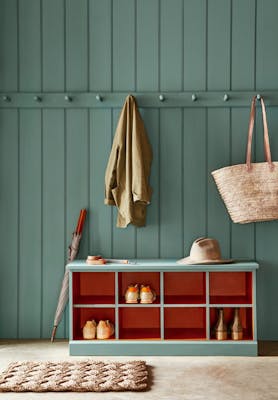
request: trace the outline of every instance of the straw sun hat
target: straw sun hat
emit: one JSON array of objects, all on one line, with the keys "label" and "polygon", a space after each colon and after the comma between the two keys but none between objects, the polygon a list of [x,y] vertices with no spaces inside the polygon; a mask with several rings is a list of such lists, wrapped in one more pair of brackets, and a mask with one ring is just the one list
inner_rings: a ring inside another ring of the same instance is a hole
[{"label": "straw sun hat", "polygon": [[203,238],[203,237],[195,240],[191,246],[190,255],[177,261],[177,263],[182,264],[188,265],[201,264],[220,264],[231,263],[234,261],[231,259],[222,259],[220,247],[218,241],[214,239],[208,238]]}]

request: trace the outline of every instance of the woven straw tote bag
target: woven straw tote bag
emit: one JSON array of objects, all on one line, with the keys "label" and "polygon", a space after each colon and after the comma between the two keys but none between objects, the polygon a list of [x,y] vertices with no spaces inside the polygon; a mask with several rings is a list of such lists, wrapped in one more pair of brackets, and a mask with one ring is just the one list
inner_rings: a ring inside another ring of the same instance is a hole
[{"label": "woven straw tote bag", "polygon": [[278,219],[278,162],[272,162],[269,139],[266,112],[263,98],[260,99],[261,103],[262,111],[264,135],[264,149],[266,162],[256,163],[251,163],[251,150],[256,107],[256,96],[252,101],[249,124],[247,145],[246,158],[246,163],[226,167],[213,171],[212,175],[222,198],[233,222],[238,223],[245,223],[274,220]]}]

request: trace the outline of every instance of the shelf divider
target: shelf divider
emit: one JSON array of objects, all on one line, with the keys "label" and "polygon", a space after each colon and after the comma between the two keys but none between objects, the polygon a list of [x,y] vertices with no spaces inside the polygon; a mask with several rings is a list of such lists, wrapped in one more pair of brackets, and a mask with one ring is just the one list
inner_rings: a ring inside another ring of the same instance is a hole
[{"label": "shelf divider", "polygon": [[206,339],[209,340],[210,340],[210,307],[209,303],[210,299],[209,286],[209,273],[210,272],[206,271]]},{"label": "shelf divider", "polygon": [[253,336],[253,340],[257,341],[257,319],[256,300],[256,296],[257,298],[256,291],[256,273],[254,270],[252,273],[252,315],[253,327],[252,325],[253,333],[252,331]]},{"label": "shelf divider", "polygon": [[69,271],[69,340],[73,340],[73,286],[72,288],[73,283],[72,274],[74,273],[71,271]]},{"label": "shelf divider", "polygon": [[161,340],[164,340],[164,273],[162,272],[160,272],[160,330]]},{"label": "shelf divider", "polygon": [[118,275],[118,271],[116,271],[115,274],[115,339],[118,340],[119,338],[119,288]]}]

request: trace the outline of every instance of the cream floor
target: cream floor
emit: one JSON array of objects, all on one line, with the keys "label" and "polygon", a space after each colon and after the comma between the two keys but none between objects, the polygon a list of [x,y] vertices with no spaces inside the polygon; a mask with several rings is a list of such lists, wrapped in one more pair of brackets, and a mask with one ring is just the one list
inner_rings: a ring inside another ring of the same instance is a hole
[{"label": "cream floor", "polygon": [[[42,394],[30,393],[0,393],[0,400],[31,400],[35,399],[50,400],[88,400],[117,400],[121,399],[126,400],[148,399],[157,400],[243,400],[278,400],[278,342],[265,342],[260,345],[260,357],[120,357],[89,357],[98,360],[133,360],[137,359],[146,360],[152,377],[151,387],[149,391],[142,393],[130,392],[112,393],[46,393]],[[64,341],[57,341],[52,344],[48,341],[0,341],[0,373],[11,361],[30,360],[70,360],[84,359],[84,357],[69,357],[68,352],[68,343]]]}]

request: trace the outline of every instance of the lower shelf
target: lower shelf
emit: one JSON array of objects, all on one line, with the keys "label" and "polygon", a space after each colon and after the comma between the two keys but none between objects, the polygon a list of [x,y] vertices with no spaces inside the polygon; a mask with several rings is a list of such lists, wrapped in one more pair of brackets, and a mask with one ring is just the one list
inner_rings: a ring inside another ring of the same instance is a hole
[{"label": "lower shelf", "polygon": [[69,346],[70,355],[75,356],[124,356],[128,355],[135,356],[153,356],[151,355],[164,356],[204,355],[207,356],[258,356],[258,346],[256,341],[188,341],[184,342],[167,340],[167,341],[160,340],[140,341],[133,340],[125,341],[116,340],[94,341],[70,341]]},{"label": "lower shelf", "polygon": [[166,328],[164,333],[164,337],[167,341],[167,339],[172,340],[202,340],[206,339],[206,333],[205,329],[201,328],[186,328],[188,329],[180,328]]},{"label": "lower shelf", "polygon": [[133,328],[121,328],[119,334],[121,339],[126,340],[131,340],[135,339],[140,340],[150,340],[148,339],[155,340],[160,340],[160,329],[158,328],[143,328],[141,329],[137,328],[131,329]]}]

